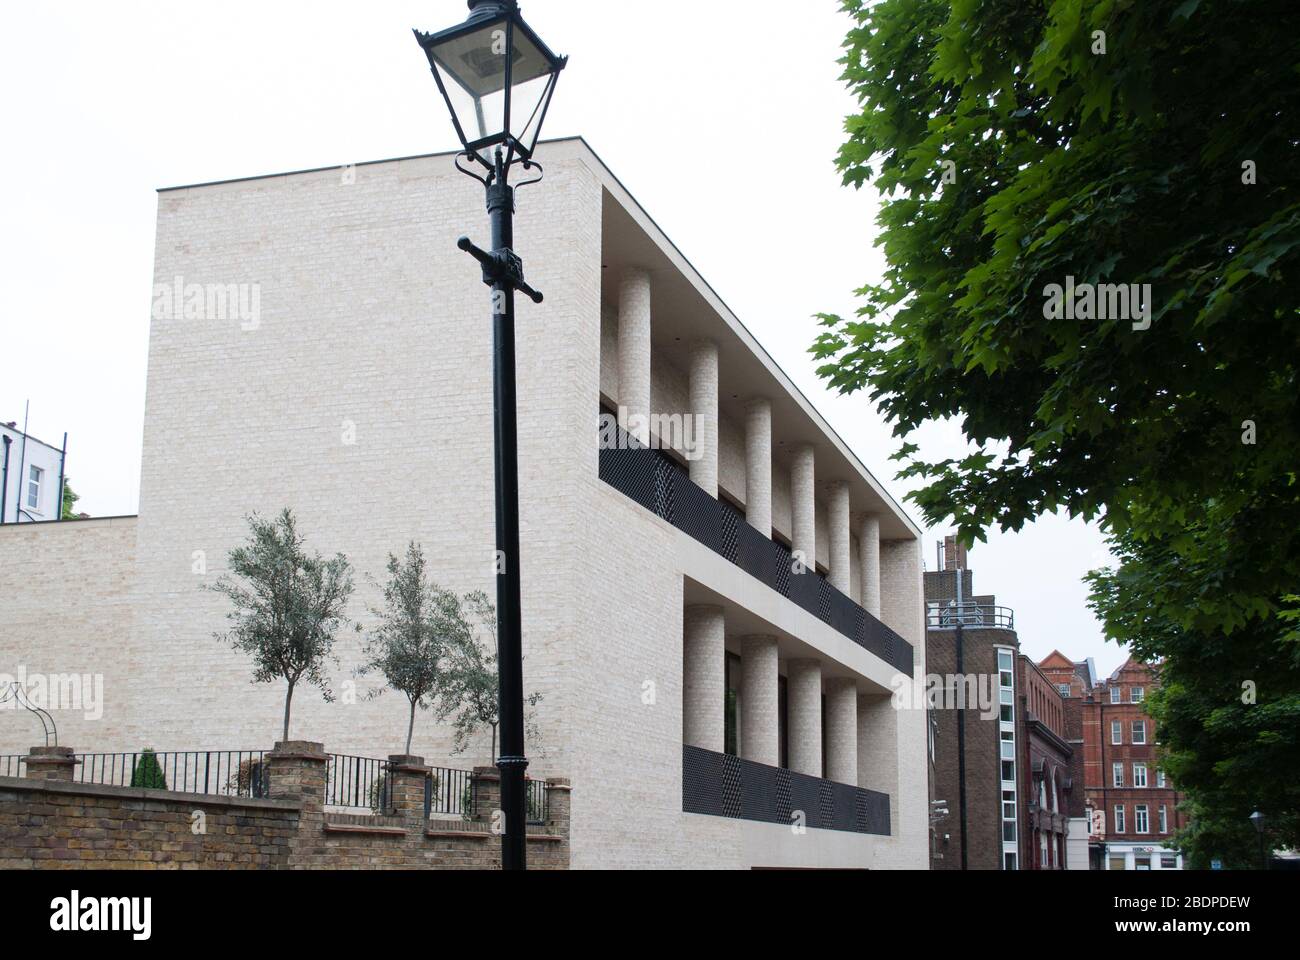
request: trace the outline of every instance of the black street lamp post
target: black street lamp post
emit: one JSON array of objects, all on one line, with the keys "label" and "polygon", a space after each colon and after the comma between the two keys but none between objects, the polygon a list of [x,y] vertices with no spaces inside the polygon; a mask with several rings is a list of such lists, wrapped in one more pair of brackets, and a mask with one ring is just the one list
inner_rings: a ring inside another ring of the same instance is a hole
[{"label": "black street lamp post", "polygon": [[1269,868],[1269,862],[1266,847],[1266,840],[1265,836],[1267,825],[1267,816],[1257,809],[1249,818],[1257,832],[1259,843],[1260,853],[1261,869],[1267,871]]},{"label": "black street lamp post", "polygon": [[502,847],[503,870],[526,869],[526,791],[521,629],[514,294],[517,289],[539,304],[543,296],[524,282],[522,262],[513,250],[514,190],[507,178],[515,162],[540,174],[523,185],[540,181],[541,168],[532,157],[558,78],[568,59],[554,55],[521,18],[516,0],[469,0],[470,16],[466,22],[435,34],[415,33],[449,109],[467,161],[484,169],[482,175],[455,163],[458,169],[484,183],[491,226],[491,251],[484,251],[462,236],[457,245],[481,263],[484,282],[492,288],[493,333],[499,703],[501,799],[505,820]]}]

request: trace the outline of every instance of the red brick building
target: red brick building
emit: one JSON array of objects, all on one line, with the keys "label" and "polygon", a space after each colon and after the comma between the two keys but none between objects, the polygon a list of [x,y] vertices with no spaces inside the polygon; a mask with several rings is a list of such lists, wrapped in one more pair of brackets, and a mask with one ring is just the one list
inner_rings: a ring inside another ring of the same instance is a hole
[{"label": "red brick building", "polygon": [[1059,689],[1030,658],[1021,655],[1017,658],[1018,682],[1017,741],[1021,758],[1019,776],[1023,810],[1021,817],[1020,858],[1021,869],[1065,869],[1068,863],[1067,846],[1075,781],[1071,771],[1074,750],[1066,738],[1066,703]]},{"label": "red brick building", "polygon": [[1104,682],[1094,682],[1089,663],[1075,663],[1056,651],[1038,665],[1064,698],[1066,713],[1066,739],[1075,747],[1073,776],[1082,784],[1083,815],[1089,827],[1089,864],[1091,868],[1141,870],[1182,869],[1181,853],[1165,846],[1171,834],[1186,822],[1178,808],[1181,798],[1159,766],[1155,723],[1145,710],[1145,700],[1159,684],[1157,669],[1129,659]]}]

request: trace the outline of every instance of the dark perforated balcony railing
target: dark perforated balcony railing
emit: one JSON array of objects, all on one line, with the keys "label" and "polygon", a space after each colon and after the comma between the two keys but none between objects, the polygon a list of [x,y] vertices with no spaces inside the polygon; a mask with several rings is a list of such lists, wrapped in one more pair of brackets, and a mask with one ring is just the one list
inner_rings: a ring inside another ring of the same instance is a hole
[{"label": "dark perforated balcony railing", "polygon": [[886,836],[890,835],[890,802],[887,794],[817,778],[723,754],[683,745],[683,812],[787,825],[794,824],[796,813],[801,813],[805,827]]},{"label": "dark perforated balcony railing", "polygon": [[906,675],[913,675],[913,647],[814,571],[795,574],[791,552],[748,525],[739,512],[725,502],[715,499],[690,480],[683,470],[662,452],[644,447],[626,433],[619,431],[619,448],[601,447],[599,471],[601,480],[727,559]]}]

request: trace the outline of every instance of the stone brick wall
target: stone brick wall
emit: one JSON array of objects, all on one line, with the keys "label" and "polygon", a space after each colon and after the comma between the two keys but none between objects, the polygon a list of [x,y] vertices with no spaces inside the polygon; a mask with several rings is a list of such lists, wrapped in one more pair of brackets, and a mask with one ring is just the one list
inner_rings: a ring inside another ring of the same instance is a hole
[{"label": "stone brick wall", "polygon": [[[0,777],[0,869],[500,869],[500,838],[492,832],[493,816],[500,802],[496,770],[478,767],[474,772],[476,804],[470,820],[425,820],[423,807],[424,779],[429,770],[420,757],[391,757],[392,809],[380,816],[331,813],[324,808],[327,757],[321,744],[290,741],[266,756],[271,769],[269,799],[234,798],[74,782],[76,758],[69,748],[34,748],[27,759],[27,778]],[[555,870],[569,867],[569,781],[552,779],[546,826],[528,828],[529,869]]]},{"label": "stone brick wall", "polygon": [[[4,597],[0,620],[0,674],[13,681],[19,677],[80,678],[83,694],[101,692],[103,703],[45,703],[66,742],[103,744],[107,749],[126,749],[125,730],[133,712],[129,691],[134,668],[127,653],[133,620],[131,603],[137,522],[134,517],[52,523],[0,525],[0,597]],[[42,730],[36,719],[9,702],[0,712],[0,754],[24,753],[27,744],[41,740]]]}]

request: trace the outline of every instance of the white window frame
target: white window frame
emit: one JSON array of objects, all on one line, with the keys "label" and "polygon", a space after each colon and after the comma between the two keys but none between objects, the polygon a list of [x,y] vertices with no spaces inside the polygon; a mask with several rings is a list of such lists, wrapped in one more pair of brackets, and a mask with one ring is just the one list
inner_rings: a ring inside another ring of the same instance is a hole
[{"label": "white window frame", "polygon": [[1148,775],[1147,764],[1144,762],[1133,762],[1133,786],[1136,788],[1146,788],[1148,785]]},{"label": "white window frame", "polygon": [[1162,789],[1166,788],[1166,775],[1163,769],[1158,767],[1156,771],[1156,785],[1158,789]]},{"label": "white window frame", "polygon": [[[1002,816],[1001,827],[1003,862],[1004,869],[1017,870],[1019,863],[1018,855],[1020,836],[1019,823],[1016,814],[1019,799],[1017,782],[1016,735],[1014,702],[1016,652],[1012,648],[996,647],[995,651],[999,675],[999,702],[1001,710],[1005,712],[999,723],[1001,761],[998,769],[1010,764],[1012,776],[1010,780],[1001,781]],[[1012,815],[1007,816],[1008,809]],[[1004,756],[1009,752],[1011,757]]]},{"label": "white window frame", "polygon": [[29,474],[27,480],[27,488],[25,500],[27,509],[39,511],[44,483],[45,470],[35,465],[29,465]]},{"label": "white window frame", "polygon": [[1133,686],[1130,690],[1130,702],[1134,704],[1139,704],[1144,702],[1144,687],[1140,686]]},{"label": "white window frame", "polygon": [[1142,835],[1146,835],[1150,833],[1150,823],[1149,810],[1147,804],[1137,804],[1135,807],[1135,833]]},{"label": "white window frame", "polygon": [[1168,834],[1168,823],[1167,806],[1162,804],[1158,809],[1159,831],[1162,835]]},{"label": "white window frame", "polygon": [[1124,764],[1120,761],[1115,761],[1112,766],[1112,782],[1114,788],[1124,788]]},{"label": "white window frame", "polygon": [[1131,742],[1135,745],[1145,745],[1147,741],[1146,738],[1146,726],[1144,720],[1133,720],[1131,729],[1132,738]]},{"label": "white window frame", "polygon": [[1113,811],[1114,823],[1114,829],[1117,834],[1122,834],[1126,832],[1126,826],[1125,809],[1123,804],[1116,804]]},{"label": "white window frame", "polygon": [[1110,702],[1113,704],[1120,704],[1122,701],[1122,688],[1117,685],[1110,688]]},{"label": "white window frame", "polygon": [[1071,696],[1071,688],[1069,684],[1058,684],[1058,691],[1062,696],[1067,698]]},{"label": "white window frame", "polygon": [[1112,720],[1111,729],[1111,745],[1123,745],[1123,722],[1120,720]]}]

